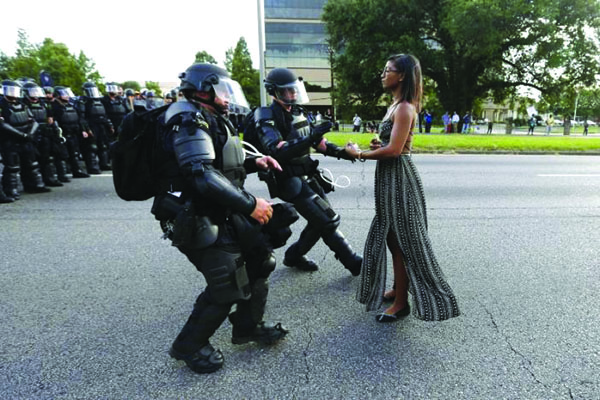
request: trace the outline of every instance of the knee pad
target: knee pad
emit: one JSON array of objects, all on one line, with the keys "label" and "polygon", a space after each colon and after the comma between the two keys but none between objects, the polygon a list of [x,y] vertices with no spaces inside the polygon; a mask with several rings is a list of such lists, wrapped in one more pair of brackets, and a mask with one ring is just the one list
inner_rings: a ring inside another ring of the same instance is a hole
[{"label": "knee pad", "polygon": [[325,200],[316,194],[312,194],[310,197],[297,198],[294,204],[297,211],[311,224],[320,229],[327,230],[336,229],[339,225],[340,221],[340,217]]},{"label": "knee pad", "polygon": [[198,267],[203,274],[207,282],[207,290],[216,304],[227,304],[232,303],[238,300],[247,300],[250,296],[250,289],[248,276],[241,252],[236,252],[228,251],[222,248],[209,248],[201,251],[201,255]]}]

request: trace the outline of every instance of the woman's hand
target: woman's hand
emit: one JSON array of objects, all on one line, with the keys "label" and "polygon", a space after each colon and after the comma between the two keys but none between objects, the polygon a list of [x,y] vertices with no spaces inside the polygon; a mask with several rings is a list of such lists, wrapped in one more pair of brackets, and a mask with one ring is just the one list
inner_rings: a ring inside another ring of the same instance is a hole
[{"label": "woman's hand", "polygon": [[380,148],[382,143],[376,135],[370,142],[370,150],[375,150]]},{"label": "woman's hand", "polygon": [[345,149],[346,153],[355,159],[357,158],[359,153],[360,153],[360,149],[359,149],[358,145],[350,141],[346,144]]}]

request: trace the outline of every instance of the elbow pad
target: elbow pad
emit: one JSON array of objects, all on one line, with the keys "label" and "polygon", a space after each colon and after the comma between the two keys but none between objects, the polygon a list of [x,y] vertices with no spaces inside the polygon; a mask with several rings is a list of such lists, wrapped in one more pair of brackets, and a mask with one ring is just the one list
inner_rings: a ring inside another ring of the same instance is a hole
[{"label": "elbow pad", "polygon": [[242,189],[235,186],[219,171],[206,164],[201,171],[194,174],[194,186],[198,193],[211,199],[226,207],[242,213],[249,216],[254,210],[256,203],[254,196]]}]

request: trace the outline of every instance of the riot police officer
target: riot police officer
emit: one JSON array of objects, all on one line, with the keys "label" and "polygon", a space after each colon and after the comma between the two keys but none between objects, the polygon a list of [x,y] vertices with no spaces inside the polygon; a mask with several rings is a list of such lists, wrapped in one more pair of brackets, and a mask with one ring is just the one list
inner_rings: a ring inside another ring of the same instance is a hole
[{"label": "riot police officer", "polygon": [[287,266],[307,271],[316,271],[319,265],[305,256],[321,237],[325,244],[334,252],[337,259],[355,276],[359,274],[363,258],[355,253],[339,229],[340,217],[332,208],[325,195],[326,191],[330,191],[334,188],[323,180],[317,168],[318,162],[310,157],[311,147],[325,155],[351,160],[344,149],[326,141],[322,136],[331,129],[331,122],[323,120],[319,125],[308,120],[306,110],[299,105],[309,101],[302,81],[290,69],[276,68],[270,71],[265,81],[266,90],[274,98],[270,107],[260,107],[255,110],[254,117],[255,129],[261,153],[273,156],[281,165],[284,171],[274,174],[274,178],[268,182],[271,195],[294,204],[296,209],[307,221],[307,225],[296,242],[287,249],[283,263]]},{"label": "riot police officer", "polygon": [[3,173],[3,187],[7,196],[18,200],[20,196],[18,189],[18,179],[20,171],[24,190],[27,192],[38,193],[51,191],[44,184],[36,156],[36,151],[33,141],[34,135],[39,126],[31,112],[22,102],[22,88],[20,84],[11,80],[2,81],[4,95],[0,101],[0,107],[2,120],[0,120],[0,148],[2,152],[2,157],[5,167]]},{"label": "riot police officer", "polygon": [[91,176],[82,170],[79,163],[80,154],[80,142],[87,138],[88,134],[83,125],[79,112],[72,103],[74,95],[70,88],[62,86],[56,86],[54,89],[54,100],[52,103],[52,114],[55,120],[62,129],[62,134],[66,140],[65,145],[67,150],[68,160],[73,178],[87,178]]},{"label": "riot police officer", "polygon": [[123,100],[123,104],[126,110],[126,114],[134,111],[134,108],[135,94],[134,90],[130,88],[126,89],[125,89],[124,93],[125,97]]},{"label": "riot police officer", "polygon": [[[259,169],[279,168],[278,163],[270,157],[244,159],[240,139],[226,117],[228,106],[226,83],[229,78],[226,71],[212,64],[194,64],[181,74],[181,88],[187,100],[173,103],[161,116],[159,143],[163,143],[162,151],[161,179],[169,191],[155,197],[153,212],[160,221],[165,234],[205,277],[208,286],[198,297],[188,320],[173,343],[169,354],[174,358],[183,361],[196,373],[211,373],[223,366],[223,354],[209,343],[209,339],[228,316],[233,325],[232,342],[238,344],[252,341],[267,344],[275,343],[284,337],[288,331],[279,324],[270,324],[263,321],[268,289],[268,277],[276,266],[271,247],[264,244],[279,235],[264,236],[276,208],[264,199],[255,197],[243,188],[246,173]],[[236,312],[229,314],[233,303],[237,305]]]},{"label": "riot police officer", "polygon": [[119,91],[119,86],[115,83],[106,83],[106,95],[102,99],[102,103],[106,111],[106,115],[111,122],[114,129],[117,129],[120,125],[124,117],[127,113],[123,99],[118,95]]},{"label": "riot police officer", "polygon": [[32,112],[34,118],[39,125],[39,127],[35,134],[34,141],[37,147],[38,158],[41,172],[45,185],[50,186],[64,186],[58,179],[55,158],[61,159],[65,155],[61,148],[62,143],[59,129],[54,123],[47,105],[43,101],[45,94],[42,88],[33,81],[28,81],[23,85],[24,93],[24,102]]},{"label": "riot police officer", "polygon": [[80,114],[85,120],[84,125],[90,135],[81,142],[81,149],[88,172],[94,174],[100,173],[100,170],[110,170],[109,148],[114,132],[113,124],[107,116],[106,110],[101,100],[102,96],[96,85],[92,82],[87,82],[82,85],[83,95],[79,100],[77,104]]}]

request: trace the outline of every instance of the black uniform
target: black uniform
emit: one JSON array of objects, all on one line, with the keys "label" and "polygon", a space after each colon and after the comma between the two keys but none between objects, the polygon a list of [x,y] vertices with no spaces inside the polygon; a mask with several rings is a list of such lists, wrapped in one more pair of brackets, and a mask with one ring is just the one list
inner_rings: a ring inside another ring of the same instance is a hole
[{"label": "black uniform", "polygon": [[26,97],[25,102],[31,111],[35,120],[40,125],[34,137],[38,153],[38,158],[44,183],[49,186],[62,186],[57,174],[60,170],[61,178],[63,180],[66,172],[61,161],[66,161],[68,154],[62,142],[59,129],[56,124],[49,125],[49,119],[51,115],[51,111],[50,106],[40,100],[36,102],[30,100]]},{"label": "black uniform", "polygon": [[[354,252],[339,229],[340,217],[332,208],[325,195],[326,190],[331,191],[332,187],[322,180],[317,168],[318,162],[310,157],[310,148],[318,146],[322,135],[316,135],[308,120],[304,109],[294,104],[289,112],[275,100],[270,107],[258,108],[255,112],[255,122],[262,153],[275,157],[282,167],[284,172],[275,173],[275,180],[270,182],[270,194],[293,204],[298,213],[307,220],[307,225],[302,232],[298,241],[289,247],[285,253],[284,264],[307,270],[317,270],[316,264],[305,257],[306,253],[322,238],[326,245],[334,252],[337,259],[355,276],[359,274],[362,258]],[[342,158],[348,158],[344,150],[328,142],[325,154]],[[282,141],[288,142],[283,146],[279,146]]]},{"label": "black uniform", "polygon": [[68,162],[74,178],[85,177],[90,176],[82,170],[79,163],[80,154],[80,144],[84,139],[82,135],[84,128],[78,110],[69,102],[63,101],[56,99],[52,104],[52,112],[54,119],[62,129],[62,134],[65,139],[65,144],[68,154]]},{"label": "black uniform", "polygon": [[105,95],[102,99],[102,103],[106,111],[106,115],[111,122],[115,132],[121,124],[124,117],[128,112],[123,99],[118,96],[112,98],[108,95]]},{"label": "black uniform", "polygon": [[[242,187],[247,173],[256,170],[255,160],[245,160],[239,138],[228,120],[188,101],[173,103],[162,116],[161,143],[161,181],[168,181],[172,191],[181,192],[180,197],[165,193],[154,198],[153,212],[161,224],[166,237],[171,238],[173,243],[205,277],[208,286],[198,297],[191,314],[172,346],[170,355],[184,361],[196,372],[212,372],[223,364],[222,354],[210,346],[209,339],[228,316],[233,326],[233,343],[244,343],[250,341],[275,342],[288,332],[279,324],[270,327],[262,322],[268,291],[268,277],[275,267],[272,249],[285,243],[291,232],[287,227],[298,216],[287,208],[288,220],[283,223],[284,229],[273,226],[276,216],[264,227],[249,217],[255,207],[256,199]],[[233,303],[237,304],[237,311],[229,315]],[[275,244],[270,238],[277,238],[283,242]]]},{"label": "black uniform", "polygon": [[81,115],[85,121],[86,130],[91,131],[93,136],[86,138],[81,144],[81,149],[88,172],[93,173],[99,173],[98,169],[101,170],[110,170],[109,149],[110,143],[113,137],[114,130],[112,122],[108,117],[104,106],[100,98],[92,98],[83,96],[78,102],[77,105]]},{"label": "black uniform", "polygon": [[33,136],[38,127],[30,110],[21,101],[9,102],[4,97],[0,101],[0,107],[2,119],[0,123],[0,149],[4,165],[2,185],[7,196],[19,199],[18,184],[18,178],[20,172],[24,190],[28,192],[46,192],[50,190],[44,185],[36,156],[36,151],[33,141]]}]

